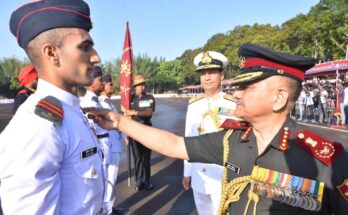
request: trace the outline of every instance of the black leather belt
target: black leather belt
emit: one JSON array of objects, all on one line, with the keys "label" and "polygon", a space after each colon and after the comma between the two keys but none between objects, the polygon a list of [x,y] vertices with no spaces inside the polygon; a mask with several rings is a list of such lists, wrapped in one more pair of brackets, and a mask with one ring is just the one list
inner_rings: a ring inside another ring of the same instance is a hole
[{"label": "black leather belt", "polygon": [[98,140],[99,139],[109,137],[109,134],[107,133],[103,133],[105,134],[97,135]]}]

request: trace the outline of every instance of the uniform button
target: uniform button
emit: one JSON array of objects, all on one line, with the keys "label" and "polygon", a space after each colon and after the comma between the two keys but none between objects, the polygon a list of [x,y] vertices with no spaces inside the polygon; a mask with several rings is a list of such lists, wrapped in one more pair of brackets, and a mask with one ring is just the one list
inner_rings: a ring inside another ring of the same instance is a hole
[{"label": "uniform button", "polygon": [[93,168],[92,171],[92,175],[95,175],[97,172],[95,168]]},{"label": "uniform button", "polygon": [[202,172],[206,172],[206,169],[204,168],[203,167]]}]

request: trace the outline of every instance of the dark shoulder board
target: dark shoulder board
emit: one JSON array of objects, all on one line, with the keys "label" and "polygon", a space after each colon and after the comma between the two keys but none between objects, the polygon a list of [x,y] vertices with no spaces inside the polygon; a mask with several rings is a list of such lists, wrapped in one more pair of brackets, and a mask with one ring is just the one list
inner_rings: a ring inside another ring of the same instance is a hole
[{"label": "dark shoulder board", "polygon": [[35,112],[35,114],[41,117],[54,123],[55,126],[60,126],[64,117],[64,111],[62,107],[61,101],[56,98],[52,96],[47,96],[39,101],[36,105]]},{"label": "dark shoulder board", "polygon": [[194,97],[189,100],[189,104],[191,104],[204,98],[204,94],[200,94]]},{"label": "dark shoulder board", "polygon": [[230,101],[235,102],[237,101],[233,98],[233,96],[228,94],[224,94],[223,98]]},{"label": "dark shoulder board", "polygon": [[344,148],[341,144],[330,141],[319,135],[309,130],[301,130],[296,133],[296,143],[302,148],[309,153],[309,154],[328,166],[330,166],[341,152],[342,152]]}]

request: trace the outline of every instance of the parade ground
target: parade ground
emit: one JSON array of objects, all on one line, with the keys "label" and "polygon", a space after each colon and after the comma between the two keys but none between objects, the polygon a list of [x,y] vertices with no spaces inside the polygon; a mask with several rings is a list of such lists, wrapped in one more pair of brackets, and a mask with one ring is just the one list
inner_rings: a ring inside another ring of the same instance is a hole
[{"label": "parade ground", "polygon": [[[128,215],[197,215],[195,208],[193,199],[192,190],[184,191],[181,184],[183,169],[183,161],[170,158],[152,152],[152,158],[151,163],[152,167],[151,171],[151,181],[155,188],[151,191],[143,190],[136,192],[134,188],[133,177],[131,179],[132,184],[128,187],[127,154],[126,149],[122,155],[116,189],[116,205],[126,210]],[[156,110],[153,117],[153,126],[159,128],[167,130],[179,135],[183,135],[184,133],[187,104],[187,98],[156,98]],[[315,124],[311,125],[315,131],[329,139],[343,144],[346,149],[348,148],[348,133],[347,129],[331,129],[323,125]],[[0,133],[12,117],[12,104],[0,104]],[[13,135],[20,135],[20,130],[19,132]],[[132,164],[132,175],[134,173]],[[115,101],[118,106],[118,99]]]}]

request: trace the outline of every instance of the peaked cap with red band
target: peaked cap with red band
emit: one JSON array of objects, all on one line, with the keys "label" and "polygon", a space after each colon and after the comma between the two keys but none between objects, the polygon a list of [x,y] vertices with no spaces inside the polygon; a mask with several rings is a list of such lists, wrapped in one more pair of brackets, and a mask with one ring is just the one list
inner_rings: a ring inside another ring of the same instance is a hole
[{"label": "peaked cap with red band", "polygon": [[237,77],[232,80],[232,86],[236,86],[242,84],[264,79],[273,75],[277,75],[286,76],[301,82],[304,80],[305,71],[309,69],[315,65],[316,59],[310,58],[278,52],[265,48],[255,44],[248,43],[243,45],[239,49],[238,54],[241,58],[240,67],[240,73]]},{"label": "peaked cap with red band", "polygon": [[12,33],[17,39],[19,46],[26,50],[28,43],[38,35],[44,31],[56,28],[80,28],[89,31],[92,27],[92,23],[90,17],[90,12],[88,4],[81,0],[43,0],[25,4],[14,11],[11,16],[10,23],[10,29]]}]

